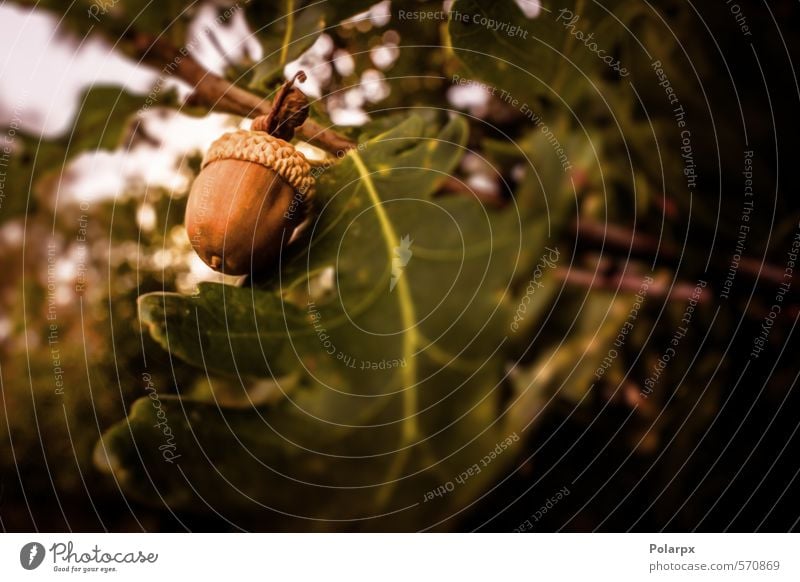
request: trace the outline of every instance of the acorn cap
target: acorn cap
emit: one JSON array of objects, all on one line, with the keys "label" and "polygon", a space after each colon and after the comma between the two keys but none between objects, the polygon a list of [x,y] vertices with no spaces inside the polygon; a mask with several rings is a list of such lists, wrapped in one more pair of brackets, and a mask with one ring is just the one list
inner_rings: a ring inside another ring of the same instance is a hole
[{"label": "acorn cap", "polygon": [[310,172],[310,166],[304,155],[288,142],[262,131],[249,131],[240,129],[223,135],[212,143],[202,162],[201,169],[218,160],[233,159],[259,164],[274,171],[296,191],[304,195],[306,200],[313,196],[314,180]]}]

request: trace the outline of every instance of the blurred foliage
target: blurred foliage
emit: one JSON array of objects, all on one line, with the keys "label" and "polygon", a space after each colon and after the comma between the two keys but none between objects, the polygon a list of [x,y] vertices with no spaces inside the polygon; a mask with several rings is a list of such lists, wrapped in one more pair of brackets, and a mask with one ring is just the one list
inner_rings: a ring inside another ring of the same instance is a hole
[{"label": "blurred foliage", "polygon": [[[334,28],[343,20],[366,10],[374,3],[370,0],[356,0],[348,2],[323,2],[287,0],[270,4],[253,2],[248,5],[248,20],[263,49],[264,57],[253,67],[250,88],[264,91],[270,84],[282,78],[284,67],[290,62],[295,60],[314,43],[321,33],[329,28]],[[276,11],[276,5],[281,6]]]},{"label": "blurred foliage", "polygon": [[[40,198],[49,197],[50,191],[57,187],[64,176],[62,171],[68,160],[85,152],[116,149],[131,132],[131,116],[146,102],[144,97],[131,95],[116,87],[93,87],[85,92],[80,102],[79,112],[69,133],[55,140],[46,140],[20,132],[13,136],[13,150],[6,173],[13,178],[3,185],[5,197],[3,211],[0,215],[0,223],[28,212],[34,213]],[[9,127],[3,133],[8,136]]]}]

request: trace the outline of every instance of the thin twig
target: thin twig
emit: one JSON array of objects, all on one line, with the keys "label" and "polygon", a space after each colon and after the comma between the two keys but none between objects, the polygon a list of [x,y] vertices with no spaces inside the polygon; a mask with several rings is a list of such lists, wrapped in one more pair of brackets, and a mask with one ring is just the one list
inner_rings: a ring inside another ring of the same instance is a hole
[{"label": "thin twig", "polygon": [[[573,232],[577,234],[579,241],[587,242],[600,245],[604,248],[639,257],[646,257],[651,260],[655,257],[660,257],[668,261],[673,261],[679,258],[679,252],[672,244],[645,233],[639,233],[626,226],[610,223],[600,223],[584,220],[577,221],[572,225]],[[738,264],[738,271],[760,283],[765,283],[777,286],[786,282],[784,268],[750,257],[742,257]]]},{"label": "thin twig", "polygon": [[[143,62],[169,72],[189,85],[192,89],[192,93],[186,103],[192,105],[204,105],[218,112],[224,112],[251,118],[269,114],[272,108],[271,102],[233,84],[209,71],[193,58],[186,48],[179,49],[164,39],[136,32],[132,37],[133,45]],[[353,148],[357,145],[344,136],[308,118],[298,132],[310,143],[335,155]]]},{"label": "thin twig", "polygon": [[[632,274],[622,274],[607,276],[591,271],[583,270],[572,267],[558,267],[555,275],[561,280],[570,285],[586,288],[633,293],[641,289],[644,277]],[[711,291],[707,288],[697,289],[696,285],[686,282],[677,282],[673,285],[667,280],[656,279],[649,285],[648,294],[654,297],[665,297],[672,301],[686,301],[697,298],[695,294],[699,293],[698,303],[702,303],[711,298]]]},{"label": "thin twig", "polygon": [[579,241],[588,242],[628,252],[636,256],[645,255],[652,258],[660,256],[666,259],[674,259],[676,252],[673,244],[648,234],[634,231],[628,227],[612,223],[601,223],[583,219],[576,219],[572,226],[572,232],[579,235]]}]

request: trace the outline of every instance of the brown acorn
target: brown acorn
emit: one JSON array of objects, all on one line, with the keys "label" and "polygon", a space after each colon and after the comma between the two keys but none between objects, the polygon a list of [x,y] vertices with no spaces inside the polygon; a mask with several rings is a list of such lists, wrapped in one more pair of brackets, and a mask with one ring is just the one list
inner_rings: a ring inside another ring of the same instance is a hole
[{"label": "brown acorn", "polygon": [[259,274],[274,265],[294,230],[304,219],[308,201],[313,193],[314,182],[307,159],[282,137],[291,139],[296,125],[303,122],[306,112],[297,106],[298,98],[305,102],[301,92],[291,88],[291,81],[284,86],[276,99],[270,116],[255,119],[252,130],[238,130],[224,135],[213,143],[202,162],[201,170],[192,186],[186,207],[185,226],[193,248],[205,263],[215,270],[232,275]]}]

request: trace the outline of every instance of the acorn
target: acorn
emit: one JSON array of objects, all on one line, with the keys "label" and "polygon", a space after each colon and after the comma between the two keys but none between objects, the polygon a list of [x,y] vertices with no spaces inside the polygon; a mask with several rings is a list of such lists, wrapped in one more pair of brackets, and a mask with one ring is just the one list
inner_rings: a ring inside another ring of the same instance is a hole
[{"label": "acorn", "polygon": [[238,130],[224,135],[213,143],[203,159],[200,172],[193,183],[188,199],[185,217],[185,226],[193,248],[205,263],[215,270],[232,275],[260,274],[274,266],[294,231],[305,218],[309,201],[313,195],[314,181],[308,161],[288,140],[293,137],[295,128],[304,122],[308,112],[308,105],[304,95],[292,85],[297,78],[304,80],[305,76],[301,71],[295,78],[284,84],[274,101],[270,114],[254,120],[251,130]]}]

